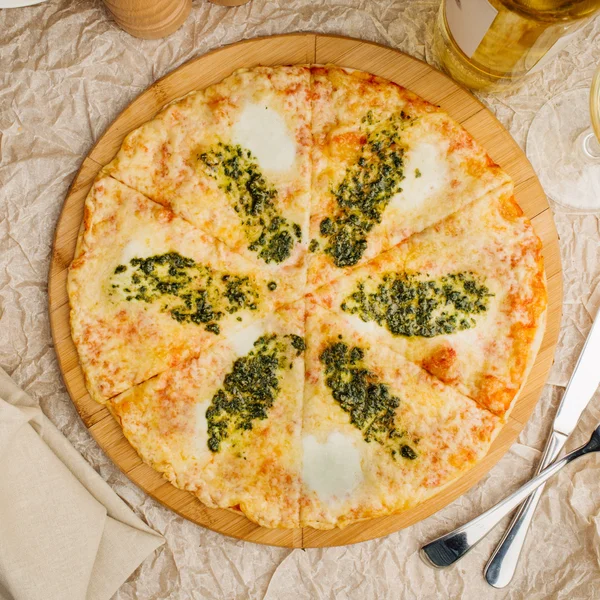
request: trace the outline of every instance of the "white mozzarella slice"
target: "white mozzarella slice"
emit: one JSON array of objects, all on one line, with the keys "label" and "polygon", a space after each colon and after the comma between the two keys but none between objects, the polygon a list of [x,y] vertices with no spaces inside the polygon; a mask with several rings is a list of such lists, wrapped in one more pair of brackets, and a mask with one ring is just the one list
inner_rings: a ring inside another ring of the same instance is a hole
[{"label": "white mozzarella slice", "polygon": [[155,254],[156,252],[151,249],[147,239],[132,239],[123,249],[119,261],[120,264],[128,264],[132,258],[146,258]]},{"label": "white mozzarella slice", "polygon": [[[498,314],[498,303],[495,298],[491,298],[487,311],[482,314],[477,314],[472,316],[476,322],[476,326],[450,334],[438,337],[439,340],[446,340],[455,347],[459,347],[462,355],[466,357],[470,355],[474,361],[480,361],[488,358],[481,353],[485,353],[484,344],[489,343],[487,332],[492,331],[500,331],[502,319]],[[503,339],[497,339],[492,342],[498,347],[504,343]]]},{"label": "white mozzarella slice", "polygon": [[401,211],[406,211],[419,206],[427,199],[434,195],[448,183],[450,178],[449,169],[445,156],[444,148],[437,144],[426,142],[420,142],[409,148],[404,157],[404,178],[401,183],[402,191],[395,195],[390,202],[390,207],[395,208]]},{"label": "white mozzarella slice", "polygon": [[380,332],[382,328],[374,321],[370,321],[366,322],[356,315],[347,313],[344,313],[343,316],[346,321],[353,329],[362,334],[366,334],[368,335]]},{"label": "white mozzarella slice", "polygon": [[245,105],[238,120],[233,127],[233,142],[251,151],[258,161],[260,167],[268,171],[284,172],[289,170],[295,161],[296,149],[294,140],[284,120],[280,114],[266,105],[249,103]]},{"label": "white mozzarella slice", "polygon": [[244,328],[229,335],[229,340],[234,351],[238,357],[248,354],[252,349],[256,340],[265,333],[264,324],[260,322],[256,322]]},{"label": "white mozzarella slice", "polygon": [[321,501],[326,502],[338,501],[348,496],[360,484],[363,479],[360,454],[351,438],[339,432],[331,432],[325,443],[321,443],[312,435],[308,435],[303,438],[303,479],[308,488],[315,491]]}]

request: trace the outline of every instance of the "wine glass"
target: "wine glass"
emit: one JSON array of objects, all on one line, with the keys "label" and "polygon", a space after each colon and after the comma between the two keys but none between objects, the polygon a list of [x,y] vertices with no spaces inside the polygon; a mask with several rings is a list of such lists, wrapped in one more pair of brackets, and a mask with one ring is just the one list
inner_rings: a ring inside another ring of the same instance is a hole
[{"label": "wine glass", "polygon": [[555,202],[576,212],[591,212],[600,211],[600,65],[593,78],[591,89],[578,87],[561,93],[549,100],[535,116],[528,133],[526,148],[527,155],[534,168],[547,195]]}]

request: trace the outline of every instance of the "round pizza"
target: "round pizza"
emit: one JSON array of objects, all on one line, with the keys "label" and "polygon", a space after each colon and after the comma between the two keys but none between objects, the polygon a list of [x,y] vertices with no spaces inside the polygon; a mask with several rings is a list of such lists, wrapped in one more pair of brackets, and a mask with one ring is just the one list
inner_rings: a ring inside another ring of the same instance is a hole
[{"label": "round pizza", "polygon": [[152,120],[128,134],[115,159],[101,170],[86,199],[83,224],[68,279],[72,334],[91,397],[107,406],[142,459],[179,488],[188,490],[208,506],[235,509],[262,526],[331,528],[404,510],[430,498],[482,459],[506,420],[533,363],[544,331],[546,288],[540,240],[514,199],[512,181],[461,126],[438,108],[396,84],[364,72],[328,65],[265,67],[238,70],[222,82],[171,103]]}]

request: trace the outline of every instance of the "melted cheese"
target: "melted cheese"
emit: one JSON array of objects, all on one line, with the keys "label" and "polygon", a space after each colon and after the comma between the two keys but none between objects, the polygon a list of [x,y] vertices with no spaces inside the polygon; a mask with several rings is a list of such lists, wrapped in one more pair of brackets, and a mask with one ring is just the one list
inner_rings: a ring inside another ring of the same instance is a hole
[{"label": "melted cheese", "polygon": [[296,151],[295,143],[283,118],[279,113],[264,104],[247,104],[242,111],[240,117],[233,127],[233,141],[244,148],[249,149],[257,159],[260,167],[268,171],[284,172],[290,169],[295,161]]},{"label": "melted cheese", "polygon": [[252,349],[256,340],[264,334],[264,325],[260,322],[256,322],[243,329],[235,332],[229,336],[229,340],[237,356],[243,356],[249,353]]},{"label": "melted cheese", "polygon": [[375,321],[370,321],[366,322],[356,315],[348,313],[343,313],[344,318],[353,329],[362,334],[371,334],[379,332],[383,328],[378,325]]},{"label": "melted cheese", "polygon": [[150,248],[148,239],[138,238],[140,239],[133,239],[127,243],[123,249],[118,263],[127,265],[132,258],[146,258],[156,253]]},{"label": "melted cheese", "polygon": [[[391,199],[390,206],[403,211],[418,207],[425,199],[429,198],[448,185],[450,177],[448,163],[445,157],[444,149],[440,145],[427,142],[422,142],[414,145],[406,153],[404,163],[404,178],[401,183],[402,190]],[[417,177],[417,169],[421,175]]]},{"label": "melted cheese", "polygon": [[208,439],[208,425],[206,417],[206,412],[211,403],[210,399],[200,402],[195,405],[195,423],[194,438],[196,443],[196,447],[200,453],[208,451],[207,441]]},{"label": "melted cheese", "polygon": [[306,485],[316,493],[321,501],[328,502],[342,499],[350,494],[363,480],[361,465],[360,454],[351,438],[339,432],[331,432],[325,443],[319,443],[313,435],[308,435],[303,438],[304,457],[303,462],[303,478]]}]

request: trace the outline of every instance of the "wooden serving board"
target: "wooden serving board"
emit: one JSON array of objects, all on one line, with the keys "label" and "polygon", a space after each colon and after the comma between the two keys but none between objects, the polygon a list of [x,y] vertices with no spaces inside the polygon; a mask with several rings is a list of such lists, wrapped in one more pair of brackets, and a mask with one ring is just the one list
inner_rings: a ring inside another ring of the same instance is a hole
[{"label": "wooden serving board", "polygon": [[[557,234],[545,195],[526,157],[508,133],[488,110],[469,93],[444,75],[418,60],[387,47],[348,38],[303,33],[249,40],[222,48],[188,62],[151,86],[126,108],[101,137],[83,162],[66,198],[56,231],[49,280],[49,309],[54,342],[65,383],[83,421],[102,448],[129,478],[154,498],[191,521],[227,535],[254,542],[289,547],[318,547],[350,544],[389,534],[423,519],[444,507],[470,488],[493,467],[515,441],[534,408],[552,363],[560,325],[562,298],[562,275]],[[400,514],[357,523],[340,530],[320,531],[309,528],[290,530],[274,530],[258,526],[239,513],[229,510],[207,508],[190,493],[176,489],[139,458],[106,408],[94,402],[87,393],[69,327],[69,308],[66,287],[67,269],[73,257],[83,213],[84,200],[98,171],[114,157],[127,133],[149,120],[168,102],[219,81],[239,67],[301,63],[330,63],[367,71],[401,84],[445,110],[468,130],[488,151],[492,158],[510,174],[515,182],[517,199],[543,241],[549,300],[546,331],[537,359],[509,420],[483,461],[439,494],[419,506]]]}]

